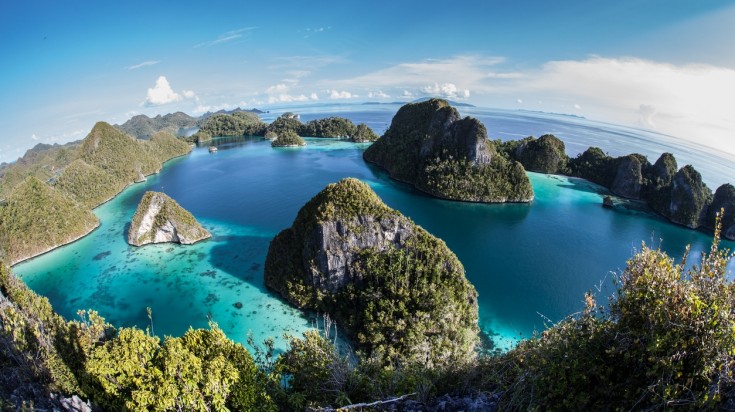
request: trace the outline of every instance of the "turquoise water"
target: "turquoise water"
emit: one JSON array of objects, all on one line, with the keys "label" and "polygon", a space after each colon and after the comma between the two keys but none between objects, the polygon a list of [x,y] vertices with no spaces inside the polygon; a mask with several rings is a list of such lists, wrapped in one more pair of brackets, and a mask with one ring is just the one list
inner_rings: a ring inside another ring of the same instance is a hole
[{"label": "turquoise water", "polygon": [[[399,210],[446,242],[464,264],[468,277],[480,294],[480,326],[501,348],[583,308],[583,294],[591,289],[602,303],[613,292],[612,279],[643,241],[657,245],[679,259],[687,243],[692,245],[693,256],[709,247],[711,236],[676,226],[634,208],[611,210],[600,207],[604,189],[583,180],[529,173],[537,197],[532,204],[486,205],[444,201],[427,196],[393,180],[360,158],[367,145],[334,140],[308,139],[306,148],[271,148],[269,142],[256,138],[218,139],[219,153],[211,154],[204,148],[197,148],[188,156],[170,161],[159,175],[151,176],[147,182],[131,186],[118,197],[94,210],[103,224],[82,240],[16,266],[15,270],[30,287],[49,298],[57,311],[72,319],[79,309],[94,308],[116,326],[147,326],[146,306],[153,308],[154,330],[157,335],[181,335],[190,327],[205,327],[209,318],[217,322],[231,338],[244,343],[250,331],[257,340],[302,332],[312,324],[310,315],[300,313],[267,292],[263,285],[263,264],[271,237],[291,224],[300,207],[327,184],[351,175],[368,183],[389,206]],[[147,189],[165,192],[194,214],[214,237],[191,246],[151,245],[136,249],[126,244],[127,228],[140,198]],[[573,138],[568,147],[595,140],[588,132],[594,126],[601,141],[621,134],[600,124],[576,124],[584,121],[554,118],[551,126],[568,128]],[[355,121],[364,121],[382,133],[395,111],[359,108],[338,113]],[[494,126],[520,133],[524,124],[523,117],[495,121]],[[655,152],[658,140],[639,136],[634,145]],[[332,114],[327,107],[302,114],[302,120]],[[673,153],[685,152],[691,158],[704,155],[683,146]],[[723,174],[707,175],[711,182],[723,179]]]}]

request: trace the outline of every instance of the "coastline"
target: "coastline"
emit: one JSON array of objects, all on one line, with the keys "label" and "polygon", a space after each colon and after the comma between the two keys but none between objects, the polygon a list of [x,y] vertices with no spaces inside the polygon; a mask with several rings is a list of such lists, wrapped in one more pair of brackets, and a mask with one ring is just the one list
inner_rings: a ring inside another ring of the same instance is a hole
[{"label": "coastline", "polygon": [[405,184],[422,193],[434,198],[449,201],[479,204],[524,204],[528,205],[532,204],[535,197],[535,193],[533,198],[527,201],[480,201],[449,198],[437,195],[424,190],[420,188],[413,183],[399,179],[393,176],[391,172],[378,163],[372,162],[366,159],[362,156],[363,161],[378,168],[382,171],[388,174],[391,179],[401,183]]},{"label": "coastline", "polygon": [[[44,250],[26,257],[20,258],[20,260],[8,263],[11,268],[19,264],[50,252],[59,248],[77,241],[92,233],[101,226],[99,218],[95,226],[82,234],[60,244],[54,245]],[[130,187],[134,185],[147,182],[145,180],[140,182],[131,182],[114,195],[97,205],[91,209],[92,213],[96,209],[114,199]],[[193,151],[190,149],[187,153],[167,159],[162,163],[160,168],[152,173],[145,175],[145,177],[155,175],[161,172],[167,163],[173,160],[190,154]]]}]

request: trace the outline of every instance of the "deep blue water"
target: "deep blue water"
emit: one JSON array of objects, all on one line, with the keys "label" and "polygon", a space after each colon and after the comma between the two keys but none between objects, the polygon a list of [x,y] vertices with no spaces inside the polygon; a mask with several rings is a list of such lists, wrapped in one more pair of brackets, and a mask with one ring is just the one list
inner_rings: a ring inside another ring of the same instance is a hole
[{"label": "deep blue water", "polygon": [[[154,330],[159,335],[180,335],[190,327],[205,327],[209,318],[219,323],[229,336],[244,343],[251,331],[257,340],[301,332],[312,324],[308,317],[271,295],[263,286],[263,265],[271,237],[291,224],[300,207],[328,184],[349,176],[366,181],[389,206],[397,209],[446,242],[464,264],[467,276],[480,293],[480,326],[500,347],[543,328],[548,319],[554,322],[582,309],[583,294],[591,289],[602,303],[613,292],[612,279],[643,241],[660,247],[679,259],[686,244],[692,244],[692,257],[709,247],[711,235],[675,226],[660,218],[637,210],[611,210],[600,207],[604,189],[583,180],[529,173],[537,197],[532,204],[485,205],[437,200],[390,179],[385,173],[365,163],[360,156],[367,145],[327,139],[308,139],[306,148],[271,148],[269,142],[256,138],[218,140],[219,152],[211,155],[205,148],[197,148],[188,156],[170,161],[160,174],[125,190],[121,195],[95,210],[101,221],[101,227],[81,240],[13,268],[32,289],[48,297],[58,312],[73,319],[78,309],[95,308],[115,326],[148,325],[145,308],[153,308]],[[636,151],[655,159],[663,151],[670,151],[694,164],[712,186],[729,180],[735,163],[652,133],[559,116],[468,108],[466,112],[483,120],[492,138],[508,139],[553,132],[563,139],[571,156],[594,144],[615,155]],[[136,248],[126,245],[127,228],[140,198],[146,190],[164,191],[192,213],[214,234],[212,239],[190,246],[154,245]],[[333,115],[345,116],[384,132],[398,106],[315,107],[299,109],[303,121]]]}]

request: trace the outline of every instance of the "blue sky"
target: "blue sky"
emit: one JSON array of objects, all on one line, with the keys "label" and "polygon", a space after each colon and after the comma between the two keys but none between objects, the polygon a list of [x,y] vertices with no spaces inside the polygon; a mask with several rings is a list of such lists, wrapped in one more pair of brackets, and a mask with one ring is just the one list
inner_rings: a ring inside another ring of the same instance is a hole
[{"label": "blue sky", "polygon": [[135,114],[157,115],[180,110],[190,114],[238,106],[266,108],[297,104],[378,101],[408,101],[431,94],[488,107],[537,110],[578,114],[592,119],[651,129],[735,153],[735,119],[731,97],[735,95],[735,6],[732,1],[631,0],[607,1],[448,1],[196,2],[96,2],[68,1],[9,2],[0,15],[0,125],[0,161],[12,161],[38,142],[64,142],[83,138],[98,119],[118,124]]}]

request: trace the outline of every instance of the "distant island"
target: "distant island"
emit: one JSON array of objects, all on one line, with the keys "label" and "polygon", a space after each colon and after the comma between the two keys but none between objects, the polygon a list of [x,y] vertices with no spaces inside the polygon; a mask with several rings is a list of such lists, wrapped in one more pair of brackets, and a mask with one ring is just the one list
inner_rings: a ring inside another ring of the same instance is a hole
[{"label": "distant island", "polygon": [[494,144],[488,140],[486,128],[479,120],[469,117],[461,118],[457,110],[444,100],[431,99],[418,103],[409,103],[399,109],[386,133],[364,152],[363,157],[367,162],[373,163],[387,170],[392,178],[412,184],[418,189],[434,196],[452,200],[493,203],[512,202],[531,202],[535,196],[522,164],[499,155]]}]

